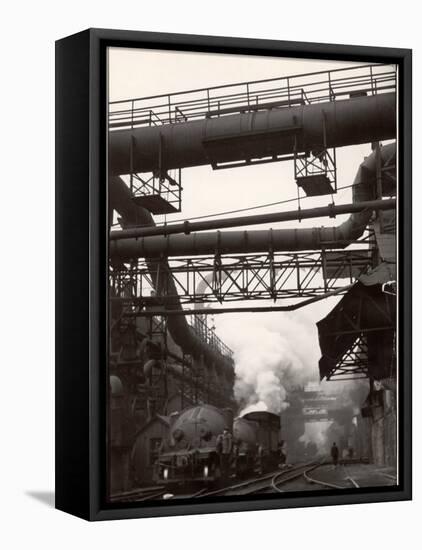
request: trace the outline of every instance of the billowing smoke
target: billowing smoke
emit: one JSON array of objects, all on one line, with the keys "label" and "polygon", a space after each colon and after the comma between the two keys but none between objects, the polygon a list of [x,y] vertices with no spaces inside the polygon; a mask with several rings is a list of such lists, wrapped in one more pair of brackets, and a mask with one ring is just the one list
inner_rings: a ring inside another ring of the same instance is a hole
[{"label": "billowing smoke", "polygon": [[235,390],[235,397],[241,408],[243,413],[253,410],[266,410],[276,413],[283,411],[288,405],[286,401],[288,387],[296,380],[298,383],[308,378],[311,373],[307,371],[307,364],[290,346],[286,337],[265,327],[256,327],[256,332],[248,338],[244,332],[240,338],[246,337],[244,342],[240,349],[235,346],[235,371],[236,375]]},{"label": "billowing smoke", "polygon": [[288,406],[288,392],[293,388],[306,385],[310,381],[317,381],[319,377],[318,362],[320,355],[316,323],[327,312],[333,307],[333,302],[329,303],[319,304],[319,308],[312,307],[294,312],[278,313],[247,313],[217,316],[216,321],[218,333],[234,351],[235,371],[236,376],[235,387],[235,398],[239,404],[240,414],[255,410],[266,410],[276,413],[284,411]]},{"label": "billowing smoke", "polygon": [[333,423],[330,421],[321,421],[317,422],[307,423],[306,425],[304,434],[298,440],[306,444],[312,443],[316,444],[318,450],[326,450],[327,435],[327,431]]},{"label": "billowing smoke", "polygon": [[341,382],[343,381],[322,382],[318,389],[325,394],[336,397],[335,408],[340,410],[332,420],[319,422],[305,423],[294,419],[301,414],[301,406],[296,403],[292,405],[297,390],[305,387],[309,382],[318,384],[319,378],[318,361],[321,355],[318,340],[316,322],[325,316],[334,306],[338,299],[330,299],[296,311],[287,313],[247,313],[216,316],[217,332],[234,351],[236,380],[235,385],[235,397],[239,405],[239,415],[256,410],[266,410],[276,413],[282,413],[282,423],[288,431],[286,435],[292,455],[302,456],[314,452],[319,454],[328,453],[333,438],[346,439],[354,416],[358,413],[368,391],[367,381]]}]

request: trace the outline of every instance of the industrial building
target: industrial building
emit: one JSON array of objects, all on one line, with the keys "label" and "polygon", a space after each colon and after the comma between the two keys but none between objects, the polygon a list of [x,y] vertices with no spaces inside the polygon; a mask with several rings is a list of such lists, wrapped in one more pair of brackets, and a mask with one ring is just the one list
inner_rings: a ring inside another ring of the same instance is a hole
[{"label": "industrial building", "polygon": [[[248,311],[294,311],[333,296],[339,297],[335,307],[317,325],[321,355],[318,377],[325,381],[365,379],[368,388],[358,411],[354,410],[344,436],[347,445],[372,463],[395,466],[397,459],[396,336],[396,68],[382,65],[356,66],[352,67],[186,91],[172,94],[110,102],[108,183],[110,236],[109,245],[109,401],[108,444],[109,494],[114,495],[151,482],[156,450],[167,436],[171,415],[191,405],[204,403],[239,413],[234,393],[235,365],[232,351],[210,321],[212,314]],[[271,163],[291,163],[297,188],[296,200],[272,213],[237,214],[209,219],[183,219],[183,170],[208,165],[214,172],[226,169],[229,186],[231,171]],[[297,440],[306,422],[333,419],[342,406],[337,400],[334,408],[324,393],[291,392],[291,406],[281,419],[282,433],[299,461]],[[336,198],[339,190],[337,149],[367,143],[369,152],[355,168],[355,178],[346,185],[352,190],[352,202],[345,204]],[[327,227],[302,227],[300,221],[324,217],[328,220],[349,213],[347,221]],[[306,198],[327,196],[329,206],[306,208]],[[141,455],[143,480],[133,470],[134,449]],[[268,228],[268,224],[297,220],[297,228]],[[180,213],[175,223],[156,223],[156,217]]]}]

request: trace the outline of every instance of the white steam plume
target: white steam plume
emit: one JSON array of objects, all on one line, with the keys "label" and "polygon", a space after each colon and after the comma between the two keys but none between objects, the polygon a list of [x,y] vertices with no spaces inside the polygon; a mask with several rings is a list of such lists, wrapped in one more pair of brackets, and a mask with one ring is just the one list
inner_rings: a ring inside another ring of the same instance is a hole
[{"label": "white steam plume", "polygon": [[235,397],[239,404],[242,414],[254,410],[267,410],[278,414],[288,407],[286,399],[289,388],[305,385],[309,381],[319,380],[318,362],[320,354],[316,324],[334,305],[332,300],[326,301],[296,312],[280,313],[253,313],[231,314],[216,317],[217,332],[234,351],[236,380],[235,385]]}]

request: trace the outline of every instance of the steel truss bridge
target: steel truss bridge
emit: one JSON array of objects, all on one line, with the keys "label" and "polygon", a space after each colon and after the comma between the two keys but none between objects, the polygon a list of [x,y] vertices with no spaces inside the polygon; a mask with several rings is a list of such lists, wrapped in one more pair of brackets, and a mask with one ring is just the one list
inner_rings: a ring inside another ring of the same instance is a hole
[{"label": "steel truss bridge", "polygon": [[[370,252],[367,247],[349,250],[331,251],[253,254],[207,257],[194,257],[154,260],[155,270],[151,273],[150,262],[140,258],[133,266],[121,265],[110,272],[110,282],[116,296],[124,298],[128,302],[133,298],[137,304],[164,306],[171,303],[176,296],[170,293],[170,280],[174,282],[180,302],[185,305],[192,304],[201,304],[224,303],[248,300],[276,300],[307,298],[322,296],[331,291],[340,289],[352,283],[365,272],[370,264]],[[151,290],[160,286],[162,290],[161,296],[151,298]]]},{"label": "steel truss bridge", "polygon": [[[251,254],[223,256],[192,257],[154,260],[155,270],[151,275],[151,264],[144,259],[114,267],[110,273],[110,282],[116,300],[122,300],[122,316],[128,319],[148,316],[154,326],[165,323],[175,297],[164,287],[160,296],[154,296],[152,290],[158,286],[152,277],[160,278],[165,270],[176,286],[178,299],[185,306],[192,305],[196,306],[186,311],[189,324],[206,341],[221,353],[230,356],[232,353],[208,326],[203,310],[195,310],[198,305],[243,301],[303,299],[322,297],[337,289],[340,294],[362,274],[367,271],[372,262],[372,252],[368,245],[372,240],[372,231],[365,238],[359,241],[354,249],[283,253]],[[335,370],[326,379],[368,378],[368,352],[365,334],[357,334],[355,344],[337,361]],[[242,310],[246,311],[260,309],[245,305]],[[223,312],[231,309],[222,307],[218,310]],[[169,280],[167,275],[163,280]]]},{"label": "steel truss bridge", "polygon": [[[395,68],[384,65],[358,67],[235,84],[109,103],[110,172],[112,176],[130,175],[129,199],[117,209],[128,227],[139,223],[133,213],[133,204],[157,215],[181,211],[181,169],[210,164],[214,170],[267,162],[294,161],[299,205],[301,196],[329,195],[337,191],[336,147],[391,139],[395,136],[394,97],[397,82]],[[334,249],[308,252],[246,253],[221,256],[216,249],[206,257],[160,257],[127,261],[122,257],[111,263],[109,274],[112,300],[122,300],[122,317],[131,319],[142,316],[161,323],[170,315],[183,315],[188,311],[194,313],[191,324],[198,333],[202,313],[212,313],[211,304],[219,304],[218,312],[230,311],[229,303],[248,301],[249,305],[241,304],[243,311],[259,310],[255,300],[285,301],[302,305],[335,292],[341,293],[370,267],[376,266],[379,260],[372,231],[366,239],[355,242],[352,250]],[[337,362],[337,369],[326,377],[367,376],[368,353],[366,335],[357,330],[355,342]],[[382,175],[387,166],[381,167],[378,147],[378,157],[376,171],[377,198],[382,199]],[[240,131],[241,124],[253,112],[254,128]],[[381,125],[374,115],[383,109],[387,113]],[[354,117],[358,117],[352,131],[349,126]],[[203,338],[214,338],[207,333]]]}]

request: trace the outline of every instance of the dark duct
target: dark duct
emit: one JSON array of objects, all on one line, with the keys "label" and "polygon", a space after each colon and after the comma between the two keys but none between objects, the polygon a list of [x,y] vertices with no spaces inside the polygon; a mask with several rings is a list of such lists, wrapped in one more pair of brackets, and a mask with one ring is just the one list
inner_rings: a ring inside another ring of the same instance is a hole
[{"label": "dark duct", "polygon": [[263,110],[200,120],[114,131],[109,134],[110,175],[121,175],[137,172],[153,172],[159,169],[166,170],[211,164],[233,162],[242,160],[311,151],[325,143],[327,147],[339,147],[395,138],[396,129],[396,93],[385,93],[366,97],[358,97],[345,100]]},{"label": "dark duct", "polygon": [[[124,261],[139,257],[179,256],[221,254],[262,253],[270,250],[277,251],[318,250],[322,248],[345,248],[352,241],[361,237],[372,216],[372,210],[365,210],[353,214],[343,223],[336,227],[330,228],[321,227],[298,229],[257,230],[253,231],[221,231],[193,233],[188,235],[180,234],[164,236],[153,236],[136,239],[130,238],[110,242],[110,257]],[[375,198],[376,168],[376,154],[374,150],[362,163],[359,168],[353,183],[353,203],[364,202]],[[395,163],[396,144],[393,143],[380,148],[380,162],[382,167]],[[148,221],[143,223],[138,221],[138,225],[147,225]]]},{"label": "dark duct", "polygon": [[[190,354],[196,359],[205,363],[211,370],[213,366],[222,375],[232,380],[234,376],[233,365],[230,359],[219,354],[198,337],[188,323],[184,316],[169,316],[167,320],[167,326],[170,334],[175,343],[182,348],[185,353]],[[111,207],[119,213],[126,228],[137,225],[155,225],[154,219],[148,211],[136,205],[132,200],[130,190],[119,177],[111,177],[109,183],[109,200]],[[150,256],[146,256],[147,264],[154,286],[155,291],[158,296],[162,296],[167,291],[171,297],[167,305],[167,309],[174,310],[182,309],[168,263],[165,263],[165,271],[162,270],[163,262],[158,263]],[[160,263],[161,271],[157,270]]]}]

